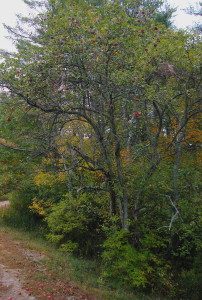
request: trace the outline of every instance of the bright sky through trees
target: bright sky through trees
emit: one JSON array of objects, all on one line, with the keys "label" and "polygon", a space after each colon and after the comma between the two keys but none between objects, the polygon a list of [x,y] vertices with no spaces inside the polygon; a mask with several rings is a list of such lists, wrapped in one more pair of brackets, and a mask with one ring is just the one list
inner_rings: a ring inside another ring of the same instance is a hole
[{"label": "bright sky through trees", "polygon": [[[1,0],[0,21],[0,48],[2,48],[8,50],[13,50],[14,48],[11,41],[5,38],[7,34],[3,26],[3,23],[7,23],[6,24],[11,26],[15,24],[16,19],[15,15],[20,13],[24,14],[28,14],[28,11],[26,6],[23,1],[24,0]],[[182,10],[190,5],[194,5],[197,1],[193,0],[168,0],[168,3],[175,7],[178,7],[178,11],[176,12],[174,20],[174,24],[179,28],[193,25],[196,22],[200,22],[202,18],[188,15]]]}]

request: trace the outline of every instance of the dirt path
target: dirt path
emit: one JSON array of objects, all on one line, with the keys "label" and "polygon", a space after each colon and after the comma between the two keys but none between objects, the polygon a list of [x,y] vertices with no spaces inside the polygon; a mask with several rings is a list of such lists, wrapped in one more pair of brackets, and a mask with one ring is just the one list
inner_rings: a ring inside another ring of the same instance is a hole
[{"label": "dirt path", "polygon": [[4,265],[0,265],[0,296],[2,300],[5,299],[24,299],[33,300],[36,298],[34,297],[29,296],[28,292],[23,289],[22,286],[22,285],[19,279],[19,272],[16,270],[6,269]]},{"label": "dirt path", "polygon": [[15,240],[9,232],[0,229],[0,300],[33,300],[37,299],[42,300],[50,299],[55,300],[95,300],[95,298],[89,295],[74,284],[58,278],[55,273],[47,269],[46,265],[43,261],[47,259],[47,254],[38,252],[32,249],[26,248],[26,245],[21,241]]}]

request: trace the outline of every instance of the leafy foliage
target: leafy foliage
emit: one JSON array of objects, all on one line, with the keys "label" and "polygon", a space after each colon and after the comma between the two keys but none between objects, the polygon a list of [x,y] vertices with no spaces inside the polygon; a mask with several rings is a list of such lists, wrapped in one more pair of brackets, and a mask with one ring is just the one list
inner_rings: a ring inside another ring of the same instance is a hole
[{"label": "leafy foliage", "polygon": [[200,110],[201,42],[197,34],[189,34],[169,28],[169,22],[172,11],[160,9],[163,1],[86,1],[45,1],[44,5],[38,1],[25,1],[31,7],[43,7],[43,11],[32,18],[20,18],[21,24],[30,24],[36,29],[31,33],[20,26],[8,30],[15,35],[17,53],[3,53],[1,65],[0,140],[0,175],[1,197],[11,199],[11,208],[5,216],[5,222],[31,228],[43,228],[47,237],[66,253],[72,252],[76,255],[98,259],[103,263],[102,280],[112,286],[127,287],[134,291],[159,294],[165,296],[200,298],[197,289],[201,275],[196,266],[200,258],[200,240],[201,218],[199,211],[201,206],[199,177],[201,169],[200,141]]},{"label": "leafy foliage", "polygon": [[64,199],[57,204],[52,207],[52,212],[47,216],[47,221],[50,232],[48,235],[49,239],[60,244],[61,249],[64,251],[73,251],[78,254],[88,256],[94,256],[98,254],[100,250],[102,239],[103,241],[103,233],[101,227],[103,223],[102,208],[101,210],[102,204],[96,197],[91,195],[83,194],[76,198],[71,195],[72,194],[67,194]]}]

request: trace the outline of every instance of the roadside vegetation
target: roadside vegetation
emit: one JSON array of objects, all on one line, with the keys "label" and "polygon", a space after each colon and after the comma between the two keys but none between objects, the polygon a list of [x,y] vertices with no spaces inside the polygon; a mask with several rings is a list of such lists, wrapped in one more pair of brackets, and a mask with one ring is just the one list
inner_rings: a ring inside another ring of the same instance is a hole
[{"label": "roadside vegetation", "polygon": [[10,201],[10,208],[2,211],[2,222],[8,226],[36,234],[51,243],[55,249],[49,267],[55,270],[62,264],[61,274],[66,276],[66,263],[70,263],[76,280],[93,287],[103,287],[113,290],[113,300],[117,291],[119,299],[138,299],[139,295],[145,295],[143,299],[200,299],[202,274],[200,175],[201,171],[200,130],[201,74],[201,40],[198,32],[179,31],[171,27],[172,9],[163,5],[162,1],[84,1],[54,0],[38,1],[24,0],[35,12],[32,17],[18,17],[17,28],[7,28],[15,43],[17,52],[13,53],[2,52],[0,79],[1,88],[0,113],[0,197]]}]

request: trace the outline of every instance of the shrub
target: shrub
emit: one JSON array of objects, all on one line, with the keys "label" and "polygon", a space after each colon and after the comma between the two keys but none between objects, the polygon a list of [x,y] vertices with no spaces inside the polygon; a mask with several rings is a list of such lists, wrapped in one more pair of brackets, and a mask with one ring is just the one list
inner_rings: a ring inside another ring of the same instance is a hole
[{"label": "shrub", "polygon": [[103,247],[104,249],[102,256],[103,262],[104,271],[102,273],[102,277],[109,280],[114,282],[115,285],[122,286],[127,286],[135,288],[146,287],[147,281],[146,272],[149,272],[150,268],[148,264],[148,257],[149,253],[145,252],[139,252],[133,247],[129,244],[128,239],[128,233],[123,230],[119,230],[110,235],[104,243]]},{"label": "shrub", "polygon": [[201,299],[202,291],[202,284],[201,286],[202,278],[202,248],[197,254],[194,260],[193,267],[189,270],[184,270],[181,275],[181,280],[179,290],[180,292],[178,293],[180,298],[184,299],[197,300]]},{"label": "shrub", "polygon": [[94,256],[98,254],[100,250],[100,246],[103,238],[102,229],[103,218],[101,214],[101,205],[98,198],[92,196],[84,193],[75,198],[71,194],[67,194],[62,201],[53,206],[51,212],[46,219],[50,232],[47,237],[50,240],[56,243],[63,249],[68,249],[70,244],[74,247],[70,247],[73,252],[79,255],[86,256]]},{"label": "shrub", "polygon": [[[152,249],[152,244],[154,240],[149,240],[146,236],[142,245],[136,248],[130,243],[131,235],[130,233],[123,230],[117,230],[110,233],[104,244],[104,250],[102,255],[103,263],[103,267],[102,278],[106,281],[111,282],[112,286],[116,286],[134,290],[148,292],[158,294],[171,294],[172,287],[171,274],[169,274],[171,270],[169,263],[160,256],[155,254],[155,249]],[[153,247],[157,246],[158,243],[154,243]]]},{"label": "shrub", "polygon": [[19,188],[19,189],[13,192],[8,195],[8,198],[11,204],[9,208],[5,213],[3,219],[4,217],[4,222],[8,225],[21,228],[30,230],[34,228],[37,224],[38,218],[30,211],[29,206],[31,203],[35,193],[35,188],[31,182],[29,181],[24,181],[24,182]]}]

